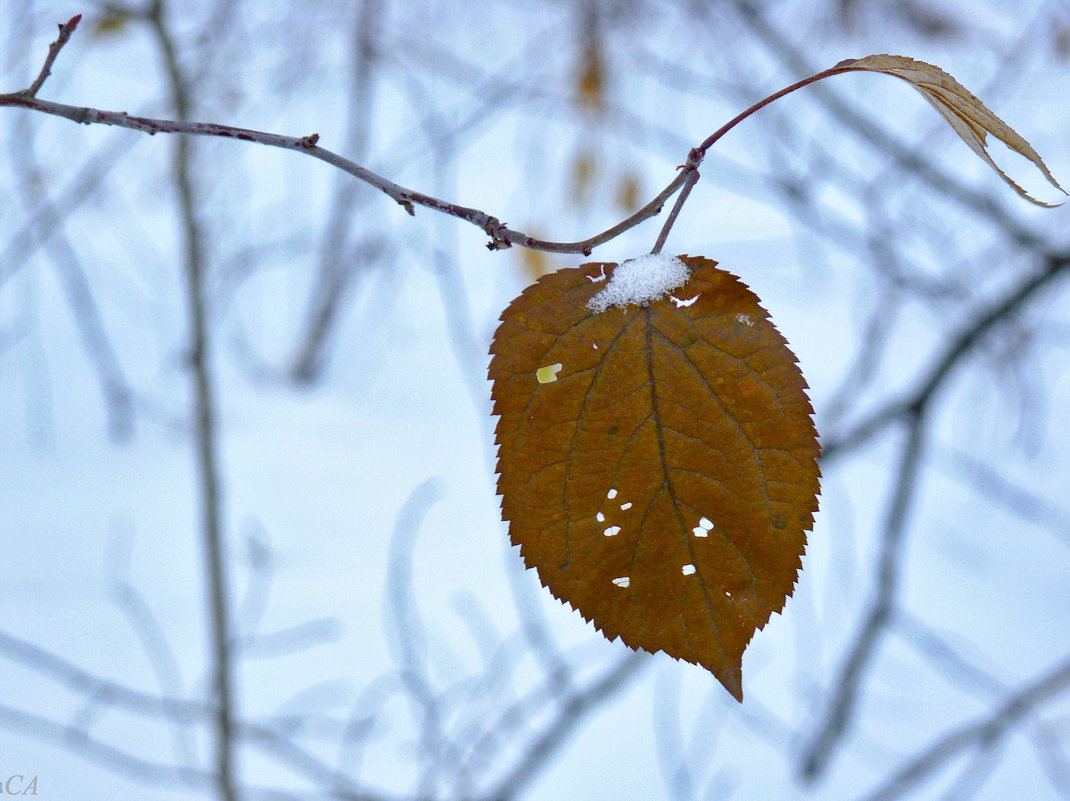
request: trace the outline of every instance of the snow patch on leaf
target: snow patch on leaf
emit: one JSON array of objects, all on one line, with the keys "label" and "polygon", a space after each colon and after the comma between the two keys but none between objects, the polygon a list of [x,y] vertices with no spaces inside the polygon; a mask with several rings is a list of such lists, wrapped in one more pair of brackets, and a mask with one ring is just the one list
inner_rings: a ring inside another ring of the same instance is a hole
[{"label": "snow patch on leaf", "polygon": [[615,307],[641,306],[657,300],[686,283],[690,277],[690,270],[679,258],[662,254],[648,254],[624,262],[614,269],[607,285],[587,302],[586,308],[597,314]]}]

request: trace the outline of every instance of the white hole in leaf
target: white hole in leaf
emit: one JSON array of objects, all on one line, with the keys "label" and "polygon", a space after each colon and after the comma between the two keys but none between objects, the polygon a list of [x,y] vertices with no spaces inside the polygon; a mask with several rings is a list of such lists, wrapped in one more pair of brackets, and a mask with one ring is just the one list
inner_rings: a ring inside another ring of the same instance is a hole
[{"label": "white hole in leaf", "polygon": [[620,509],[625,511],[631,508],[633,503],[629,502],[625,502],[627,503],[621,504]]},{"label": "white hole in leaf", "polygon": [[538,368],[536,371],[536,377],[539,383],[543,384],[553,382],[557,380],[557,375],[562,368],[562,363],[557,363]]},{"label": "white hole in leaf", "polygon": [[620,526],[611,526],[604,530],[603,535],[609,537],[614,536],[620,532],[621,528]]},{"label": "white hole in leaf", "polygon": [[607,493],[607,497],[608,499],[612,499],[616,497],[618,493],[616,489],[612,487]]},{"label": "white hole in leaf", "polygon": [[630,578],[627,576],[615,578],[612,581],[613,584],[619,587],[627,588],[630,583]]},{"label": "white hole in leaf", "polygon": [[604,266],[600,266],[600,275],[594,276],[587,275],[588,280],[592,282],[596,282],[605,281],[606,277],[604,270]]},{"label": "white hole in leaf", "polygon": [[704,528],[700,527],[696,527],[692,530],[695,537],[708,537],[708,530]]},{"label": "white hole in leaf", "polygon": [[708,519],[703,516],[699,522],[699,526],[707,531],[711,530],[715,527],[713,523]]},{"label": "white hole in leaf", "polygon": [[686,576],[694,574],[697,570],[693,564],[686,564],[681,567],[682,574]]},{"label": "white hole in leaf", "polygon": [[749,315],[741,313],[735,315],[736,321],[748,326],[753,326],[754,323]]},{"label": "white hole in leaf", "polygon": [[604,522],[605,520],[605,516],[602,512],[598,512],[596,515],[596,520],[599,522]]},{"label": "white hole in leaf", "polygon": [[699,298],[699,293],[694,296],[685,300],[679,299],[674,296],[670,295],[670,298],[677,308],[691,306]]}]

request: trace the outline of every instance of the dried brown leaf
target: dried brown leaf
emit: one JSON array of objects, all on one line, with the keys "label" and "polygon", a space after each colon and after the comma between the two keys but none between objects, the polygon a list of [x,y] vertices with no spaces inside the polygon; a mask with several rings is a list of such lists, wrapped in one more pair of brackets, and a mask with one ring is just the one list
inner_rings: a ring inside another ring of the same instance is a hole
[{"label": "dried brown leaf", "polygon": [[556,271],[530,286],[506,309],[493,343],[490,370],[497,425],[499,490],[512,541],[552,594],[576,608],[608,637],[652,652],[659,651],[708,668],[737,700],[742,698],[741,659],[747,643],[792,592],[817,504],[819,451],[804,380],[791,353],[755,296],[740,280],[705,258],[680,256],[692,275],[673,295],[643,305],[592,312],[587,305],[618,265],[597,263]]},{"label": "dried brown leaf", "polygon": [[954,78],[937,66],[899,55],[875,54],[859,59],[849,59],[837,65],[837,72],[862,71],[873,71],[895,76],[910,83],[931,103],[972,150],[986,162],[1011,186],[1024,198],[1040,206],[1051,207],[1059,204],[1049,204],[1032,197],[1000,168],[991,157],[987,149],[986,135],[991,134],[1034,164],[1054,187],[1066,194],[1038,154],[1027,141],[996,115]]},{"label": "dried brown leaf", "polygon": [[[527,280],[534,281],[551,271],[553,267],[546,252],[524,247],[514,248],[517,258]],[[541,238],[542,234],[538,228],[532,227],[530,229],[534,237]]]},{"label": "dried brown leaf", "polygon": [[574,206],[583,207],[589,204],[599,170],[599,160],[595,153],[584,148],[576,154],[570,168],[571,177],[569,199]]},{"label": "dried brown leaf", "polygon": [[593,37],[587,37],[581,56],[580,68],[577,75],[576,88],[576,103],[581,109],[596,113],[603,112],[605,101],[605,65],[597,38]]},{"label": "dried brown leaf", "polygon": [[615,201],[619,209],[628,213],[633,213],[641,206],[639,178],[635,172],[629,171],[620,179],[615,192]]}]

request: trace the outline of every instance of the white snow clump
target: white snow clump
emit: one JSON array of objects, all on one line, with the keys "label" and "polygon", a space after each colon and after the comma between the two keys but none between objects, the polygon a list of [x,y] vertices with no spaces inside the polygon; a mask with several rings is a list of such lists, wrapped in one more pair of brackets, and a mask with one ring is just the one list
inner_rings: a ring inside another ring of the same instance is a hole
[{"label": "white snow clump", "polygon": [[690,276],[690,269],[678,258],[661,254],[648,254],[624,262],[615,268],[609,281],[603,289],[589,300],[585,307],[596,314],[614,307],[624,308],[633,305],[646,305],[663,297],[671,291],[685,284]]}]

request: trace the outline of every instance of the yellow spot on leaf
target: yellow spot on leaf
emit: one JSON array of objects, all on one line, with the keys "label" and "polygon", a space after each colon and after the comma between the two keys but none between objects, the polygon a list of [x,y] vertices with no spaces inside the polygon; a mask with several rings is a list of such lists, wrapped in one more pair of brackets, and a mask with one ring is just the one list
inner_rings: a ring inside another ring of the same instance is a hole
[{"label": "yellow spot on leaf", "polygon": [[536,377],[539,383],[543,384],[555,382],[558,374],[562,368],[562,363],[557,363],[538,368],[536,372]]}]

